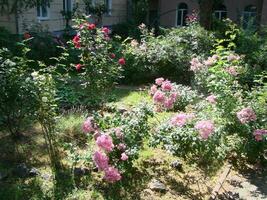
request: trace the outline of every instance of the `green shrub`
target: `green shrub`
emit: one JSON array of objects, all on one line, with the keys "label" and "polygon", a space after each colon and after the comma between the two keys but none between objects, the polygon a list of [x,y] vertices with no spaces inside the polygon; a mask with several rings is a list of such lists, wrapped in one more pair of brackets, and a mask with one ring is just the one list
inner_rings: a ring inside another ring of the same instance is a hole
[{"label": "green shrub", "polygon": [[176,29],[173,29],[165,34],[157,37],[154,36],[153,32],[149,32],[147,28],[143,25],[139,26],[142,34],[140,43],[135,40],[126,40],[124,44],[124,55],[127,60],[127,66],[124,73],[124,81],[128,83],[135,83],[148,82],[156,78],[161,76],[184,83],[190,83],[191,76],[189,72],[188,73],[189,62],[194,55],[206,55],[210,51],[213,44],[214,38],[210,33],[206,31],[197,24],[193,24],[189,26]]},{"label": "green shrub", "polygon": [[30,49],[24,49],[24,57],[18,57],[14,56],[11,52],[6,49],[1,49],[0,52],[0,93],[1,97],[0,102],[0,124],[8,130],[15,138],[19,135],[21,130],[23,126],[31,122],[35,117],[36,112],[38,108],[38,101],[36,96],[37,88],[34,86],[33,81],[31,74],[33,71],[31,68],[32,61],[26,58],[26,54]]}]

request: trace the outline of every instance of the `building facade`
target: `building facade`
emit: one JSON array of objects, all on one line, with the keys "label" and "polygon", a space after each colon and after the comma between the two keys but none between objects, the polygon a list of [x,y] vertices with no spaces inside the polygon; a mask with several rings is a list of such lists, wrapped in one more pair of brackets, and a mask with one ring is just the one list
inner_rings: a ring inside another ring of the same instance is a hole
[{"label": "building facade", "polygon": [[[251,20],[256,20],[258,24],[267,25],[267,0],[223,0],[222,3],[217,5],[214,9],[214,17],[219,19],[228,18],[237,23],[246,23]],[[192,14],[193,11],[199,12],[199,7],[198,0],[150,0],[153,5],[153,9],[150,10],[155,10],[155,4],[159,5],[157,6],[159,22],[161,26],[170,27],[174,27],[181,26],[185,25],[185,20],[186,16]]]},{"label": "building facade", "polygon": [[[51,32],[56,32],[64,30],[66,26],[66,21],[62,14],[62,11],[71,11],[75,8],[86,14],[85,5],[82,0],[54,0],[48,5],[41,5],[34,8],[23,11],[19,15],[15,16],[14,14],[10,15],[0,15],[0,25],[6,28],[13,33],[17,33],[21,34],[35,24],[39,24],[46,29]],[[103,26],[109,26],[125,21],[127,17],[127,0],[93,0],[91,4],[96,4],[102,1],[105,3],[108,10],[103,16],[102,23]]]},{"label": "building facade", "polygon": [[[0,15],[0,26],[4,26],[13,33],[22,33],[29,29],[33,24],[39,24],[49,31],[54,32],[62,31],[66,26],[66,21],[62,14],[62,11],[71,11],[75,6],[82,12],[86,12],[83,0],[54,0],[48,5],[38,6],[34,8],[26,10],[17,15]],[[147,22],[152,25],[156,22],[160,25],[166,27],[176,27],[185,25],[185,18],[194,11],[199,12],[199,7],[198,0],[149,0],[150,2],[148,10],[148,15]],[[252,19],[258,24],[267,25],[267,0],[222,0],[222,3],[217,5],[214,9],[214,16],[219,19],[229,18],[235,22],[241,24],[241,23],[245,24]],[[92,5],[101,2],[105,3],[108,10],[103,16],[102,23],[103,26],[109,26],[126,21],[129,16],[129,5],[132,5],[131,0],[92,0]]]}]

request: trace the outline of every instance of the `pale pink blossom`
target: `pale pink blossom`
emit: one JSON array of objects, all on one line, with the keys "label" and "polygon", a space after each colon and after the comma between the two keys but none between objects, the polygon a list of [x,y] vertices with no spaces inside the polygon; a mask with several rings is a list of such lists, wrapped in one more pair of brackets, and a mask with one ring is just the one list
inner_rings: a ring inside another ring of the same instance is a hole
[{"label": "pale pink blossom", "polygon": [[126,149],[126,145],[124,143],[120,143],[117,147],[119,150],[124,151]]},{"label": "pale pink blossom", "polygon": [[150,90],[150,94],[153,95],[155,94],[157,90],[157,86],[156,85],[152,85],[151,89]]},{"label": "pale pink blossom", "polygon": [[116,128],[115,129],[115,134],[118,139],[122,139],[123,138],[123,134],[121,129],[122,128],[118,127]]},{"label": "pale pink blossom", "polygon": [[212,56],[213,61],[214,59],[216,62],[219,58],[219,56],[215,54]]},{"label": "pale pink blossom", "polygon": [[240,56],[232,54],[231,54],[227,56],[227,59],[229,62],[239,60],[240,58]]},{"label": "pale pink blossom", "polygon": [[177,126],[182,127],[186,124],[188,117],[189,116],[185,113],[182,112],[178,114],[171,118],[171,123],[173,126]]},{"label": "pale pink blossom", "polygon": [[202,70],[204,67],[204,65],[200,62],[198,58],[193,58],[190,63],[191,65],[190,70],[196,72]]},{"label": "pale pink blossom", "polygon": [[155,81],[156,84],[160,86],[164,81],[164,78],[160,77],[162,78],[157,78]]},{"label": "pale pink blossom", "polygon": [[206,99],[209,103],[214,104],[218,103],[217,102],[217,99],[215,95],[211,95],[206,98]]},{"label": "pale pink blossom", "polygon": [[247,108],[243,108],[241,111],[237,112],[237,117],[242,124],[244,124],[252,121],[256,121],[257,118],[255,113],[252,108],[248,107]]},{"label": "pale pink blossom", "polygon": [[168,98],[163,102],[165,103],[163,103],[165,108],[169,109],[173,108],[174,104],[174,99],[172,98]]},{"label": "pale pink blossom", "polygon": [[233,76],[237,76],[238,74],[238,73],[235,66],[231,66],[232,67],[228,67],[226,70],[229,74]]},{"label": "pale pink blossom", "polygon": [[108,167],[110,168],[105,169],[104,173],[105,172],[104,180],[106,180],[108,182],[113,183],[118,181],[122,178],[120,172],[118,171],[119,170],[113,167]]},{"label": "pale pink blossom", "polygon": [[213,57],[208,57],[208,59],[204,61],[204,65],[208,66],[212,66],[216,61]]},{"label": "pale pink blossom", "polygon": [[171,91],[173,87],[171,82],[167,80],[163,82],[162,83],[161,88],[165,91]]},{"label": "pale pink blossom", "polygon": [[128,157],[126,153],[122,153],[121,156],[121,160],[124,161],[128,160]]},{"label": "pale pink blossom", "polygon": [[87,133],[91,133],[95,131],[96,131],[97,128],[95,123],[94,122],[93,117],[88,117],[84,123],[83,122],[82,128],[83,132]]},{"label": "pale pink blossom", "polygon": [[172,98],[175,102],[176,98],[177,100],[178,94],[177,92],[173,92],[170,94],[170,98]]},{"label": "pale pink blossom", "polygon": [[254,131],[253,134],[254,136],[256,141],[261,141],[263,138],[264,133],[266,136],[267,134],[267,130],[262,129],[258,129]]},{"label": "pale pink blossom", "polygon": [[164,93],[158,90],[154,95],[153,98],[154,102],[159,103],[163,103],[165,101],[165,97]]},{"label": "pale pink blossom", "polygon": [[108,152],[111,152],[113,150],[114,146],[112,139],[109,135],[103,134],[97,138],[96,143],[99,147]]},{"label": "pale pink blossom", "polygon": [[108,163],[109,159],[107,155],[99,151],[96,151],[93,156],[93,160],[95,164],[98,168],[100,170],[104,170],[108,168],[109,167]]},{"label": "pale pink blossom", "polygon": [[214,129],[214,125],[212,121],[208,120],[204,120],[197,122],[197,124],[195,126],[195,127],[199,132],[200,136],[204,139],[208,139],[209,136],[213,133],[215,128]]}]

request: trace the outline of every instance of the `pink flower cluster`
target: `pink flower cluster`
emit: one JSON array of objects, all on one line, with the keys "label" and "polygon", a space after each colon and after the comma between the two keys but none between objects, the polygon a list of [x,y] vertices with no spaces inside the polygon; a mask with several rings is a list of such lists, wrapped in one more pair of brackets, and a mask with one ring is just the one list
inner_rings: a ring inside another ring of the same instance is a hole
[{"label": "pink flower cluster", "polygon": [[236,61],[240,60],[240,56],[239,55],[231,54],[227,56],[227,59],[229,62]]},{"label": "pink flower cluster", "polygon": [[247,122],[255,121],[257,118],[255,113],[253,109],[249,107],[245,108],[244,108],[238,112],[237,113],[237,117],[242,124],[249,123]]},{"label": "pink flower cluster", "polygon": [[217,102],[217,97],[215,95],[211,95],[206,98],[206,99],[209,103],[214,104],[218,103]]},{"label": "pink flower cluster", "polygon": [[193,114],[189,114],[181,112],[181,113],[178,114],[171,118],[171,123],[173,126],[177,126],[182,127],[186,124],[188,120],[193,118],[194,116]]},{"label": "pink flower cluster", "polygon": [[97,126],[94,121],[93,117],[88,117],[84,122],[82,126],[82,129],[84,133],[92,133],[96,131],[97,130]]},{"label": "pink flower cluster", "polygon": [[173,85],[169,80],[165,80],[164,78],[157,78],[155,81],[156,84],[151,86],[150,93],[153,97],[154,104],[156,105],[158,111],[160,111],[163,109],[161,108],[169,109],[173,108],[175,102],[178,96],[178,95]]},{"label": "pink flower cluster", "polygon": [[227,73],[228,72],[230,75],[234,76],[237,76],[238,74],[236,66],[231,66],[225,69]]},{"label": "pink flower cluster", "polygon": [[204,120],[197,122],[197,124],[195,126],[196,129],[198,130],[201,137],[206,140],[214,131],[215,128],[213,122],[209,120]]},{"label": "pink flower cluster", "polygon": [[218,55],[214,54],[216,55],[211,56],[213,57],[208,57],[208,59],[203,61],[203,63],[197,58],[193,58],[190,62],[191,65],[190,70],[194,72],[197,72],[202,70],[213,65],[217,62],[219,58]]},{"label": "pink flower cluster", "polygon": [[126,148],[126,146],[123,142],[124,136],[120,127],[111,130],[114,134],[114,135],[120,142],[119,144],[115,146],[113,142],[113,140],[111,136],[111,134],[101,134],[99,130],[92,117],[88,117],[90,118],[87,118],[82,127],[83,131],[86,133],[95,133],[95,135],[96,143],[99,149],[94,152],[93,156],[93,160],[95,164],[99,170],[104,172],[104,179],[108,182],[113,183],[120,180],[121,179],[121,175],[119,171],[119,170],[114,167],[109,165],[109,161],[110,159],[108,155],[111,152],[115,149],[115,147],[120,151],[122,152],[121,155],[120,160],[124,161],[128,160],[128,156],[125,152]]},{"label": "pink flower cluster", "polygon": [[253,134],[255,138],[256,141],[261,141],[263,139],[263,135],[267,135],[267,130],[262,129],[258,129],[254,131]]},{"label": "pink flower cluster", "polygon": [[193,58],[190,62],[191,65],[190,70],[194,72],[200,71],[204,68],[206,67],[200,62],[198,58]]},{"label": "pink flower cluster", "polygon": [[79,35],[77,34],[78,35],[74,36],[73,40],[72,40],[75,47],[76,48],[81,48],[81,40]]}]

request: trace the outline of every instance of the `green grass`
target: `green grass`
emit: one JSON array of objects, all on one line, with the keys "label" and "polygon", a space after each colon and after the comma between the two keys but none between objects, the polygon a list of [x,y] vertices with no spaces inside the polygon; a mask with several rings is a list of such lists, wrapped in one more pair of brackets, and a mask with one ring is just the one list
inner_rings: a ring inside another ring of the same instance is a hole
[{"label": "green grass", "polygon": [[138,88],[132,87],[119,87],[121,88],[116,88],[109,94],[109,98],[112,102],[108,104],[111,104],[120,107],[125,106],[127,107],[131,107],[136,105],[140,103],[145,101],[148,102],[152,102],[152,100],[150,96],[149,95],[147,90],[139,90]]}]

